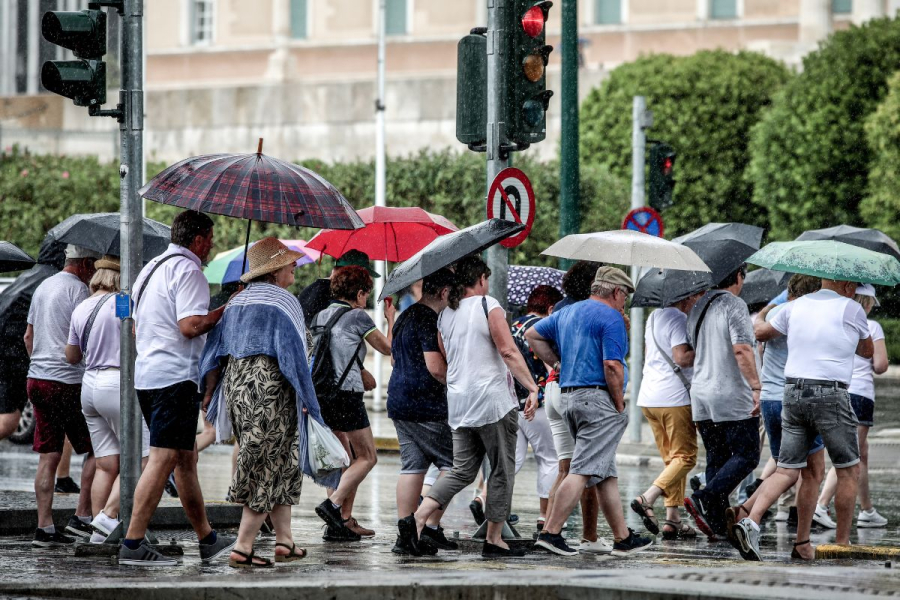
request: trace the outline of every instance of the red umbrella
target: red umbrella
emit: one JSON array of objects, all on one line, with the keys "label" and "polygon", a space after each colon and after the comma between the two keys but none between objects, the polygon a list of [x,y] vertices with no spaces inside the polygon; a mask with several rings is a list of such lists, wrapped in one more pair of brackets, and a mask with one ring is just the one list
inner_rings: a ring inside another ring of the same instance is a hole
[{"label": "red umbrella", "polygon": [[357,211],[366,227],[351,231],[328,229],[321,231],[308,242],[307,247],[338,258],[350,250],[358,250],[367,254],[371,260],[383,260],[391,262],[399,262],[407,260],[439,236],[459,230],[454,224],[442,216],[429,213],[418,207],[370,207]]}]

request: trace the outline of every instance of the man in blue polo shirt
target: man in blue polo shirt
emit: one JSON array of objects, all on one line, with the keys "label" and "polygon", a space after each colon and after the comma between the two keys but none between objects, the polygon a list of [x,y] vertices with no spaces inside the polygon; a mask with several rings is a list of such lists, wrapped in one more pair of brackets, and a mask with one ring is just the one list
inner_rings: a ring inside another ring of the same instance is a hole
[{"label": "man in blue polo shirt", "polygon": [[[635,290],[631,279],[620,269],[605,266],[598,269],[591,287],[591,296],[539,322],[525,334],[531,348],[540,358],[560,371],[561,400],[558,407],[576,443],[568,474],[557,490],[550,516],[535,545],[560,556],[572,556],[579,553],[567,545],[561,534],[562,526],[578,502],[585,487],[597,485],[601,508],[615,538],[612,555],[624,556],[650,546],[652,539],[638,536],[626,526],[618,487],[615,457],[618,444],[627,426],[624,395],[627,378],[625,360],[628,350],[628,334],[624,316],[624,308],[628,295]],[[554,352],[551,341],[558,345],[560,357]]]}]

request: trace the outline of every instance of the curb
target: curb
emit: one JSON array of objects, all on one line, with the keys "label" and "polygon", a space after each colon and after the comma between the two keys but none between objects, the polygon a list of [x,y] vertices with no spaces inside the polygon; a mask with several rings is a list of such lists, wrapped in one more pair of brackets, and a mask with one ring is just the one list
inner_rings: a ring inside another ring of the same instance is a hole
[{"label": "curb", "polygon": [[815,559],[844,559],[867,560],[900,559],[900,548],[892,547],[879,547],[859,545],[849,545],[828,544],[824,545],[820,545],[815,548]]}]

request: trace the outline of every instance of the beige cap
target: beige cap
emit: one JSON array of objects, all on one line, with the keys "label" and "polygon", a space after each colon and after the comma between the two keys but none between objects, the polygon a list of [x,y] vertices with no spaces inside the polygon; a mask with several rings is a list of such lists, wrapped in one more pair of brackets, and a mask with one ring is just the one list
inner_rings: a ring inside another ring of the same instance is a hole
[{"label": "beige cap", "polygon": [[594,283],[599,283],[603,282],[612,284],[624,288],[629,293],[634,293],[635,287],[630,277],[622,270],[614,267],[604,266],[598,269],[594,279]]},{"label": "beige cap", "polygon": [[247,256],[249,271],[241,276],[240,280],[246,283],[262,275],[274,272],[287,265],[294,263],[305,255],[299,252],[291,250],[275,237],[268,237],[260,240],[250,247]]},{"label": "beige cap", "polygon": [[116,271],[120,271],[120,261],[119,257],[115,257],[110,255],[106,255],[96,261],[95,262],[95,269],[110,269]]}]

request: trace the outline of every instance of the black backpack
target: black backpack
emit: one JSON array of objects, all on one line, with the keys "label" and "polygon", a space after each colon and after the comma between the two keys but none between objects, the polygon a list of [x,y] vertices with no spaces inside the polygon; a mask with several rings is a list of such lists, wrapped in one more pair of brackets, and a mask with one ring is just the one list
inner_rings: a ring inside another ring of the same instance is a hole
[{"label": "black backpack", "polygon": [[[525,333],[539,321],[542,317],[533,316],[521,324],[523,325],[512,332],[513,339],[518,349],[522,355],[536,384],[546,380],[549,374],[543,362],[535,356],[528,343],[525,337]],[[530,392],[515,379],[514,380],[516,399],[523,400],[528,398]]]},{"label": "black backpack", "polygon": [[342,317],[353,309],[349,307],[342,307],[336,311],[324,325],[315,325],[310,328],[314,341],[311,376],[316,394],[320,402],[334,396],[340,390],[343,383],[348,376],[354,362],[359,363],[360,369],[364,368],[358,356],[359,348],[365,343],[363,339],[355,350],[353,359],[348,363],[339,378],[330,352],[333,328]]}]

